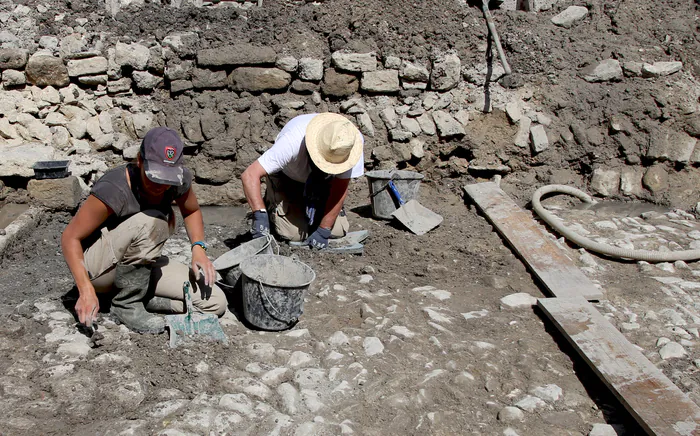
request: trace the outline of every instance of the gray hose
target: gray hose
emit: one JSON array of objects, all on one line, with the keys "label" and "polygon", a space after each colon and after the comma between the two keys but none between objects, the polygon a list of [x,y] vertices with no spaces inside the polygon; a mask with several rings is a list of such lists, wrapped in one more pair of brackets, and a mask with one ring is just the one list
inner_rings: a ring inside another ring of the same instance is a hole
[{"label": "gray hose", "polygon": [[551,193],[561,193],[574,196],[586,203],[592,204],[597,203],[590,196],[574,187],[562,185],[548,185],[536,190],[532,199],[532,205],[534,212],[551,227],[566,239],[587,250],[615,258],[646,261],[651,262],[673,262],[679,260],[688,261],[700,259],[700,250],[687,250],[668,252],[664,252],[644,250],[634,250],[624,249],[593,241],[576,233],[558,221],[556,217],[541,205],[540,198],[544,195]]}]

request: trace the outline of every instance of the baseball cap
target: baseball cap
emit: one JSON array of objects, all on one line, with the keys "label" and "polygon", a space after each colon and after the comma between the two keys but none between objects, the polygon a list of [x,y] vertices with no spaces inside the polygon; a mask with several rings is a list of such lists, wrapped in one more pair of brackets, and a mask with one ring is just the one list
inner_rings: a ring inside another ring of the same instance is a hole
[{"label": "baseball cap", "polygon": [[140,151],[144,166],[145,173],[149,180],[156,183],[177,186],[183,186],[183,177],[184,171],[182,165],[182,155],[184,146],[178,134],[174,130],[167,127],[157,127],[150,130],[145,136],[141,144]]}]

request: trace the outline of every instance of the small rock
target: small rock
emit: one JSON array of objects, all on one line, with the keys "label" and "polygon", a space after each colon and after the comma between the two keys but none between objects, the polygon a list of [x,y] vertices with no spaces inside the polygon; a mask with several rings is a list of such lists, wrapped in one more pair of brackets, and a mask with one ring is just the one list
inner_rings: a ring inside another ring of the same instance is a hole
[{"label": "small rock", "polygon": [[307,365],[313,362],[313,357],[307,353],[300,351],[294,351],[290,357],[288,363],[289,366],[295,368]]},{"label": "small rock", "polygon": [[587,436],[616,436],[620,435],[624,433],[624,431],[617,432],[616,427],[608,424],[603,424],[597,423],[599,424],[594,424],[591,430]]},{"label": "small rock", "polygon": [[659,354],[661,358],[665,360],[675,358],[679,358],[685,356],[686,352],[682,345],[676,342],[671,341],[666,344],[659,350]]},{"label": "small rock", "polygon": [[549,402],[556,402],[561,396],[563,392],[561,388],[555,384],[548,384],[548,385],[536,387],[530,392],[535,396]]},{"label": "small rock", "polygon": [[524,421],[525,417],[523,411],[517,407],[507,406],[502,409],[498,412],[497,419],[503,422],[520,422]]},{"label": "small rock", "polygon": [[539,125],[532,126],[530,130],[531,147],[533,155],[539,153],[549,148],[549,143],[547,135],[543,125]]},{"label": "small rock", "polygon": [[500,301],[503,306],[509,308],[518,308],[535,306],[537,303],[537,299],[529,294],[527,293],[515,293],[502,298]]},{"label": "small rock", "polygon": [[681,70],[683,66],[683,62],[656,62],[652,64],[643,64],[641,69],[641,73],[643,77],[661,77],[673,74]]},{"label": "small rock", "polygon": [[371,275],[367,274],[363,274],[359,276],[359,283],[364,284],[368,283],[372,281],[373,281],[373,277]]},{"label": "small rock", "polygon": [[623,73],[619,61],[612,59],[607,59],[596,65],[592,65],[586,68],[582,71],[582,75],[585,80],[592,83],[599,82],[620,80],[623,77]]},{"label": "small rock", "polygon": [[551,20],[555,25],[566,28],[570,28],[576,23],[584,19],[588,14],[588,10],[586,7],[576,6],[571,6],[552,18]]},{"label": "small rock", "polygon": [[532,412],[537,409],[546,407],[546,403],[541,399],[533,396],[528,395],[516,403],[515,402],[515,406],[525,411]]},{"label": "small rock", "polygon": [[371,356],[382,353],[384,349],[384,346],[380,340],[376,337],[366,337],[363,342],[363,347],[367,356]]}]

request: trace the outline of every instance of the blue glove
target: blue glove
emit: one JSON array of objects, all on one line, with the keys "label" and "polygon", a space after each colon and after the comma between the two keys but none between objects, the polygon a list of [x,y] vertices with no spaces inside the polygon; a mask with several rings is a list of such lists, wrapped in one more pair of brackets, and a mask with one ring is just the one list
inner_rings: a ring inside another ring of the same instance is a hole
[{"label": "blue glove", "polygon": [[265,236],[270,233],[270,227],[269,220],[267,212],[263,211],[255,211],[253,215],[253,223],[252,227],[251,232],[253,239]]},{"label": "blue glove", "polygon": [[331,235],[331,230],[326,228],[318,227],[304,242],[304,244],[308,244],[311,248],[322,249],[326,248],[328,244],[328,240]]}]

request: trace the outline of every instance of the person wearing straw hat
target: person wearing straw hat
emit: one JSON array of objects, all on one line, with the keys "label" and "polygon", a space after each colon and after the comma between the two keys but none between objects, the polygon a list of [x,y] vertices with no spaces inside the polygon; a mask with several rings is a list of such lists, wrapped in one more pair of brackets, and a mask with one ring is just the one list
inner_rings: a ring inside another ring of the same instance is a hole
[{"label": "person wearing straw hat", "polygon": [[[111,169],[95,182],[90,194],[63,232],[61,240],[63,255],[74,278],[78,294],[75,309],[79,322],[91,329],[101,305],[98,296],[114,290],[110,296],[111,314],[131,330],[141,333],[159,333],[164,331],[164,319],[148,312],[184,313],[183,283],[189,280],[191,284],[193,304],[199,311],[223,315],[226,309],[226,297],[222,290],[214,284],[216,273],[212,263],[207,256],[202,215],[196,196],[192,189],[192,174],[183,164],[183,144],[176,132],[166,127],[157,127],[149,131],[144,137],[135,163],[131,163]],[[162,256],[163,245],[175,229],[175,216],[171,206],[174,201],[178,206],[191,242],[192,258],[191,268]]]},{"label": "person wearing straw hat", "polygon": [[[363,137],[355,125],[342,115],[331,113],[314,113],[295,117],[286,124],[277,137],[273,146],[247,168],[241,177],[245,195],[253,213],[253,223],[251,231],[253,237],[260,237],[270,232],[270,225],[280,238],[290,241],[302,241],[312,247],[319,249],[327,248],[329,238],[344,237],[348,230],[349,224],[343,206],[351,179],[362,176],[364,172]],[[264,201],[261,192],[261,178],[267,181]]]}]

